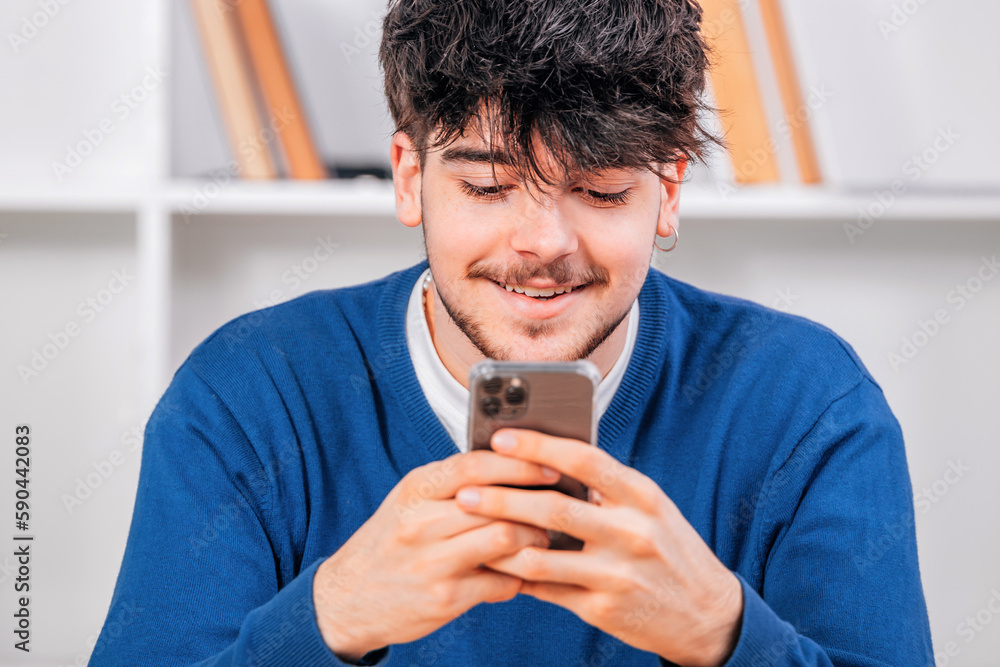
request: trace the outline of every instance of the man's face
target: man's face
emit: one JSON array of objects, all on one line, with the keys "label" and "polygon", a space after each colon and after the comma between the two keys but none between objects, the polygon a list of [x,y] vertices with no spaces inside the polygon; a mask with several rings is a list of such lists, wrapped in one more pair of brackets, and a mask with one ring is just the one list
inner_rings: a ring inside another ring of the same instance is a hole
[{"label": "man's face", "polygon": [[[419,178],[419,209],[429,264],[440,301],[457,326],[485,357],[501,360],[573,360],[588,357],[621,323],[638,294],[648,271],[657,225],[662,210],[663,182],[646,170],[614,170],[556,186],[528,184],[498,161],[494,183],[487,146],[479,137],[467,134],[443,150],[430,152]],[[544,155],[542,167],[556,173],[550,155]]]}]

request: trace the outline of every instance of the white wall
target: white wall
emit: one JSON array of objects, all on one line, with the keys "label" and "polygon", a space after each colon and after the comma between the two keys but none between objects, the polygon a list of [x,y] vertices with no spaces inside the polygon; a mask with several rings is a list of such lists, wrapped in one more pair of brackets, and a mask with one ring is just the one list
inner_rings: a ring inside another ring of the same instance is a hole
[{"label": "white wall", "polygon": [[[69,663],[78,655],[88,655],[87,635],[100,629],[120,562],[137,483],[140,450],[124,445],[123,435],[144,423],[136,397],[138,355],[136,332],[140,287],[128,278],[136,275],[134,228],[126,215],[0,214],[0,298],[3,315],[0,340],[0,432],[7,448],[2,491],[12,515],[15,486],[13,442],[15,424],[29,424],[33,432],[30,461],[30,535],[34,535],[30,579],[32,654],[25,655],[13,649],[11,640],[0,643],[0,663],[7,665],[49,665]],[[0,563],[0,608],[5,636],[12,637],[17,562],[13,555],[13,516],[9,516]],[[39,373],[20,376],[19,367],[31,368],[35,353],[48,357]],[[105,463],[116,448],[124,455],[121,466]],[[79,494],[80,503],[64,504],[64,498]],[[117,270],[125,281],[117,281],[108,289]]]}]

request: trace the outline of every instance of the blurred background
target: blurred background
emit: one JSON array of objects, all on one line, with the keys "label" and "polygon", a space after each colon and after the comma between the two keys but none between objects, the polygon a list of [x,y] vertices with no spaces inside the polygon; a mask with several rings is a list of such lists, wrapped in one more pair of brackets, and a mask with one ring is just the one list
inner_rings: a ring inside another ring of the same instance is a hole
[{"label": "blurred background", "polygon": [[[85,665],[106,615],[125,543],[137,484],[144,422],[178,366],[203,338],[237,315],[319,289],[366,282],[421,260],[420,232],[397,222],[387,170],[390,132],[376,58],[383,0],[271,0],[269,15],[243,16],[258,1],[5,0],[0,18],[0,264],[0,435],[11,447],[3,497],[14,500],[14,425],[32,426],[32,653],[0,645],[0,665]],[[706,289],[743,297],[826,324],[852,344],[882,387],[903,428],[914,491],[920,560],[938,665],[996,666],[1000,646],[1000,425],[1000,133],[996,111],[1000,103],[1000,5],[986,0],[785,0],[706,1],[706,30],[719,45],[711,95],[727,112],[715,119],[734,147],[691,169],[681,196],[682,239],[674,252],[654,258],[657,269]],[[15,558],[0,555],[0,612],[13,618]],[[279,38],[286,70],[245,69],[274,46],[269,29]],[[242,152],[233,131],[249,122],[263,141]],[[304,131],[293,145],[265,130],[276,120]],[[283,95],[298,105],[291,117],[264,113]],[[242,70],[247,87],[226,90]],[[272,156],[259,174],[251,159]],[[236,35],[237,53],[220,48]]]}]

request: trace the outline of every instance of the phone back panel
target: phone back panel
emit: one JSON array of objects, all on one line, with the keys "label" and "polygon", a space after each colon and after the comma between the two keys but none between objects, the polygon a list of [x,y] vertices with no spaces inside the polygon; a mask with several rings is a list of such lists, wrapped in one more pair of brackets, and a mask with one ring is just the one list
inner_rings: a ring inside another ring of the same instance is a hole
[{"label": "phone back panel", "polygon": [[[522,428],[540,431],[554,436],[572,438],[594,444],[595,438],[594,428],[595,394],[599,376],[577,362],[564,364],[555,362],[480,362],[470,381],[470,449],[490,449],[489,440],[493,433],[502,427]],[[509,399],[516,398],[516,387],[522,388],[523,399],[513,404]],[[484,401],[490,401],[491,407],[484,405]]]},{"label": "phone back panel", "polygon": [[[506,427],[529,429],[555,436],[579,440],[592,445],[596,443],[595,396],[600,377],[599,372],[590,362],[479,362],[470,373],[470,412],[469,439],[470,449],[490,449],[490,438],[496,430]],[[584,501],[588,499],[587,486],[564,474],[555,484],[522,488],[535,490],[548,489],[556,490]],[[574,549],[582,546],[575,538],[559,533],[550,548]]]}]

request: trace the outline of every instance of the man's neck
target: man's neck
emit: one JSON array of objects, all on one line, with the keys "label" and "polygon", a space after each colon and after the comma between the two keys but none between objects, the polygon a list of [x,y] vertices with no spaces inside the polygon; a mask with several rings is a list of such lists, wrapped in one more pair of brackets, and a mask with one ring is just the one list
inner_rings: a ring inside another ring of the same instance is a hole
[{"label": "man's neck", "polygon": [[[437,297],[436,288],[432,283],[430,288],[426,290],[424,313],[436,353],[450,374],[464,387],[468,390],[468,373],[473,363],[486,359],[451,319]],[[626,344],[629,322],[631,315],[631,311],[621,322],[614,331],[588,358],[599,370],[602,378],[606,377],[620,356]],[[436,326],[437,321],[441,323],[440,327]]]}]

